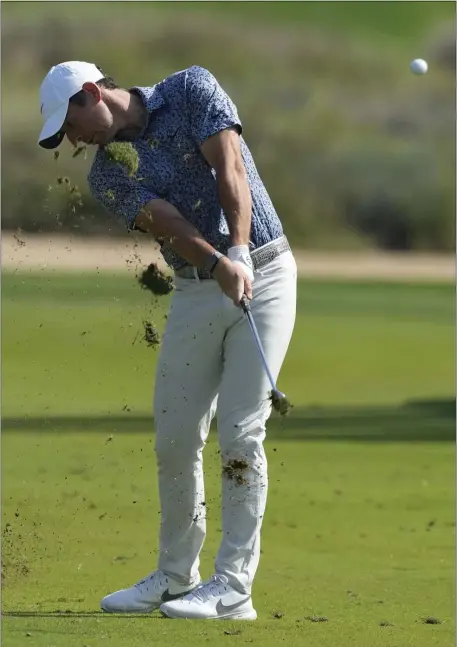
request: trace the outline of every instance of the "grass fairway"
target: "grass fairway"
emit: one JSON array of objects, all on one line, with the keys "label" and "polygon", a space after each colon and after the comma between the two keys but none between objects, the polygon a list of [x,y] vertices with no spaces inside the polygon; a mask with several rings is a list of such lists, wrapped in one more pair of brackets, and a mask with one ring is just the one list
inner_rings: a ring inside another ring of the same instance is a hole
[{"label": "grass fairway", "polygon": [[[171,622],[158,617],[102,616],[97,609],[101,595],[134,582],[154,567],[159,516],[150,412],[155,353],[141,342],[142,319],[153,319],[162,326],[166,303],[154,305],[129,276],[30,274],[2,275],[2,429],[2,642],[3,646],[72,647],[167,645],[233,644],[330,646],[445,647],[454,644],[454,291],[452,286],[389,285],[307,282],[300,285],[297,327],[280,383],[296,407],[288,421],[272,420],[267,446],[271,484],[263,537],[263,554],[253,596],[260,620],[253,624]],[[208,537],[202,557],[202,576],[208,576],[219,538],[219,460],[214,432],[206,449]],[[423,622],[427,616],[440,621],[439,625]]]}]

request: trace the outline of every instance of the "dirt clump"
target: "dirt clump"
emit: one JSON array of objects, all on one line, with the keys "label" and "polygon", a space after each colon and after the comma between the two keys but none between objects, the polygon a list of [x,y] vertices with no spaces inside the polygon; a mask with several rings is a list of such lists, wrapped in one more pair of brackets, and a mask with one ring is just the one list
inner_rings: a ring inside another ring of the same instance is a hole
[{"label": "dirt clump", "polygon": [[22,534],[15,531],[10,523],[6,523],[2,533],[1,577],[2,588],[6,586],[10,581],[28,575],[30,571],[24,548],[25,544]]},{"label": "dirt clump", "polygon": [[247,485],[248,481],[245,476],[246,472],[249,468],[249,464],[247,460],[242,458],[243,459],[232,459],[227,462],[223,467],[222,472],[225,477],[239,486],[242,485]]},{"label": "dirt clump", "polygon": [[156,329],[153,323],[149,321],[143,321],[144,334],[143,339],[146,343],[148,347],[153,347],[153,348],[157,347],[160,343],[160,335]]},{"label": "dirt clump", "polygon": [[156,264],[152,263],[140,273],[137,279],[142,289],[148,290],[153,294],[159,296],[167,295],[172,292],[174,286],[172,277],[160,270]]},{"label": "dirt clump", "polygon": [[129,177],[134,177],[138,171],[139,165],[139,157],[138,153],[131,142],[113,142],[104,147],[104,151],[111,162],[119,164],[123,166]]},{"label": "dirt clump", "polygon": [[324,616],[308,616],[304,618],[312,622],[326,622],[328,621],[328,617]]}]

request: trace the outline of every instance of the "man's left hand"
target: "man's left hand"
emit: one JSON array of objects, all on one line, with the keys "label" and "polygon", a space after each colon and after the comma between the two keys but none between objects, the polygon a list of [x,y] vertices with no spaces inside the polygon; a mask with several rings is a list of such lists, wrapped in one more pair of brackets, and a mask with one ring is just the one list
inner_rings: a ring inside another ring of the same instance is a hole
[{"label": "man's left hand", "polygon": [[234,263],[242,265],[246,275],[252,285],[254,278],[254,270],[252,260],[249,251],[248,245],[240,245],[238,246],[234,246],[228,249],[227,253],[227,257]]}]

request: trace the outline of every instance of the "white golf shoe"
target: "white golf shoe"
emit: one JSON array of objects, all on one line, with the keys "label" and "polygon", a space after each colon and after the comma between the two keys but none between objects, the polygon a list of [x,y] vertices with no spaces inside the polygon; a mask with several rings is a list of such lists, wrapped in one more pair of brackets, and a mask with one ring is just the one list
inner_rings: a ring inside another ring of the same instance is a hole
[{"label": "white golf shoe", "polygon": [[202,584],[184,597],[163,603],[160,607],[160,611],[168,618],[200,619],[256,620],[257,614],[252,604],[251,596],[237,591],[230,586],[226,576],[216,574],[207,582]]},{"label": "white golf shoe", "polygon": [[173,580],[165,575],[162,571],[156,570],[133,586],[127,589],[123,589],[108,595],[101,600],[100,605],[103,611],[111,613],[148,613],[157,609],[165,602],[182,597],[187,594],[195,588],[196,584],[191,586],[181,586]]}]

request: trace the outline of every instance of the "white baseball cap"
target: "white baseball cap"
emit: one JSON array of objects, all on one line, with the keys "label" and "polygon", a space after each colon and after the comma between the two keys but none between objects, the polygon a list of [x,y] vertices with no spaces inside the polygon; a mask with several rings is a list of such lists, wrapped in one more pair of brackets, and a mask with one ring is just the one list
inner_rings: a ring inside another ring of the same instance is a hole
[{"label": "white baseball cap", "polygon": [[41,113],[45,122],[38,141],[39,145],[47,149],[56,148],[61,142],[64,136],[61,132],[68,110],[70,98],[82,90],[83,85],[87,82],[96,83],[106,76],[92,63],[76,61],[71,61],[59,64],[51,68],[42,83],[40,90]]}]

